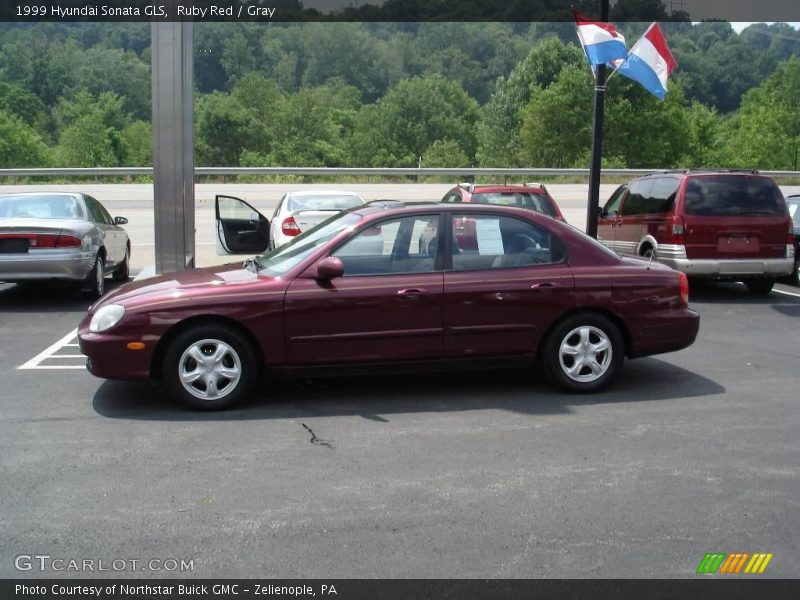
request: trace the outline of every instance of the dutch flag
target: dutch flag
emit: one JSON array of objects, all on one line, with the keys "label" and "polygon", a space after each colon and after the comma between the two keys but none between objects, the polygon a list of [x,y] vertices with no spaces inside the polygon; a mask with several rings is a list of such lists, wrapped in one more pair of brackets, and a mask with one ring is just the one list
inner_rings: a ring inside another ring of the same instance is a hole
[{"label": "dutch flag", "polygon": [[617,61],[613,63],[619,73],[633,80],[638,82],[650,92],[661,99],[666,95],[668,77],[678,64],[668,48],[667,43],[658,24],[654,22],[631,49],[626,61]]},{"label": "dutch flag", "polygon": [[579,40],[591,65],[602,65],[620,59],[625,59],[628,55],[625,40],[612,24],[604,22],[597,22],[576,11],[573,11]]}]

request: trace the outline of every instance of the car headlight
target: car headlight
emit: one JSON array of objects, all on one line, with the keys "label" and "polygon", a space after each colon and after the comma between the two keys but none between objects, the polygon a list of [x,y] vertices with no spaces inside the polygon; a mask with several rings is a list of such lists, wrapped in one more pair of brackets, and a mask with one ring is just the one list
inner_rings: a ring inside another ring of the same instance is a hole
[{"label": "car headlight", "polygon": [[89,328],[90,332],[97,333],[106,331],[114,326],[121,320],[125,313],[125,308],[121,305],[115,304],[111,304],[102,307],[94,314],[91,320]]}]

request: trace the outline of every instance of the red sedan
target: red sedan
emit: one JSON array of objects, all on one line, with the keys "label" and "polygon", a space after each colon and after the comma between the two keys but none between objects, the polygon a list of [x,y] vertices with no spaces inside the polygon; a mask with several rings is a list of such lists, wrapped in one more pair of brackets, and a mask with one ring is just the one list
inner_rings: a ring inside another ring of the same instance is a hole
[{"label": "red sedan", "polygon": [[[463,368],[476,362],[506,365],[537,362],[552,381],[574,393],[603,389],[618,374],[624,359],[678,350],[693,344],[698,331],[699,315],[688,307],[688,284],[685,275],[658,264],[619,256],[567,224],[529,210],[508,207],[473,205],[375,203],[336,215],[272,252],[235,264],[172,273],[128,284],[93,305],[79,327],[80,346],[92,374],[108,379],[162,379],[171,392],[196,409],[222,409],[248,396],[261,376],[286,372],[330,372],[330,367],[425,364]],[[464,217],[476,223],[469,251],[454,243],[456,226]],[[222,223],[222,230],[239,231],[234,223]]]}]

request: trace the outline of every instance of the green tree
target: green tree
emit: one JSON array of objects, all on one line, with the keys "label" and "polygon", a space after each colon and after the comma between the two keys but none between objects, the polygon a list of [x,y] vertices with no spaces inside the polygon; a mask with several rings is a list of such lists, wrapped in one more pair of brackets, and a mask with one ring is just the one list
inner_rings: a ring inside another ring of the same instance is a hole
[{"label": "green tree", "polygon": [[373,107],[367,106],[361,112],[355,126],[353,141],[353,155],[357,164],[381,166],[388,160],[396,166],[415,166],[424,152],[437,140],[448,139],[455,141],[467,157],[475,157],[476,135],[475,128],[479,114],[477,102],[468,96],[460,85],[441,76],[413,77],[401,82],[393,88]]},{"label": "green tree", "polygon": [[581,50],[574,44],[565,44],[556,38],[547,38],[533,48],[525,59],[515,67],[507,79],[502,78],[498,80],[491,98],[483,108],[478,130],[480,143],[477,154],[478,160],[481,166],[521,166],[519,153],[521,118],[520,112],[529,102],[534,91],[551,85],[564,68],[572,65],[585,67],[586,61]]},{"label": "green tree", "polygon": [[49,166],[50,159],[47,147],[37,132],[19,117],[0,109],[0,167],[4,168],[23,167],[44,167]]},{"label": "green tree", "polygon": [[148,166],[152,165],[152,128],[149,122],[138,120],[129,124],[121,133],[122,142],[125,149],[125,166]]},{"label": "green tree", "polygon": [[470,166],[470,161],[457,142],[449,139],[435,140],[423,154],[421,158],[421,163],[423,167],[432,168],[453,168],[466,167]]}]

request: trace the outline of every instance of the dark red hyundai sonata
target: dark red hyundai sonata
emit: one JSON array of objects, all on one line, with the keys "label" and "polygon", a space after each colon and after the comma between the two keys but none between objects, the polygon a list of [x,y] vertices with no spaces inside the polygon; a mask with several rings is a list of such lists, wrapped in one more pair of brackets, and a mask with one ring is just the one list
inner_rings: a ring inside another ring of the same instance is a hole
[{"label": "dark red hyundai sonata", "polygon": [[[91,374],[108,379],[162,379],[171,392],[196,409],[222,409],[248,396],[262,375],[360,366],[463,366],[476,362],[506,365],[537,362],[550,380],[572,392],[591,392],[605,387],[618,373],[626,355],[631,358],[683,349],[695,341],[700,317],[688,307],[688,284],[685,275],[658,264],[618,256],[570,225],[532,211],[501,206],[382,202],[344,212],[324,222],[276,250],[236,264],[171,273],[124,286],[95,303],[79,326],[80,346]],[[242,249],[248,246],[246,223],[224,223],[231,235],[243,236],[227,242]],[[470,231],[475,239],[461,247],[455,231]]]}]

